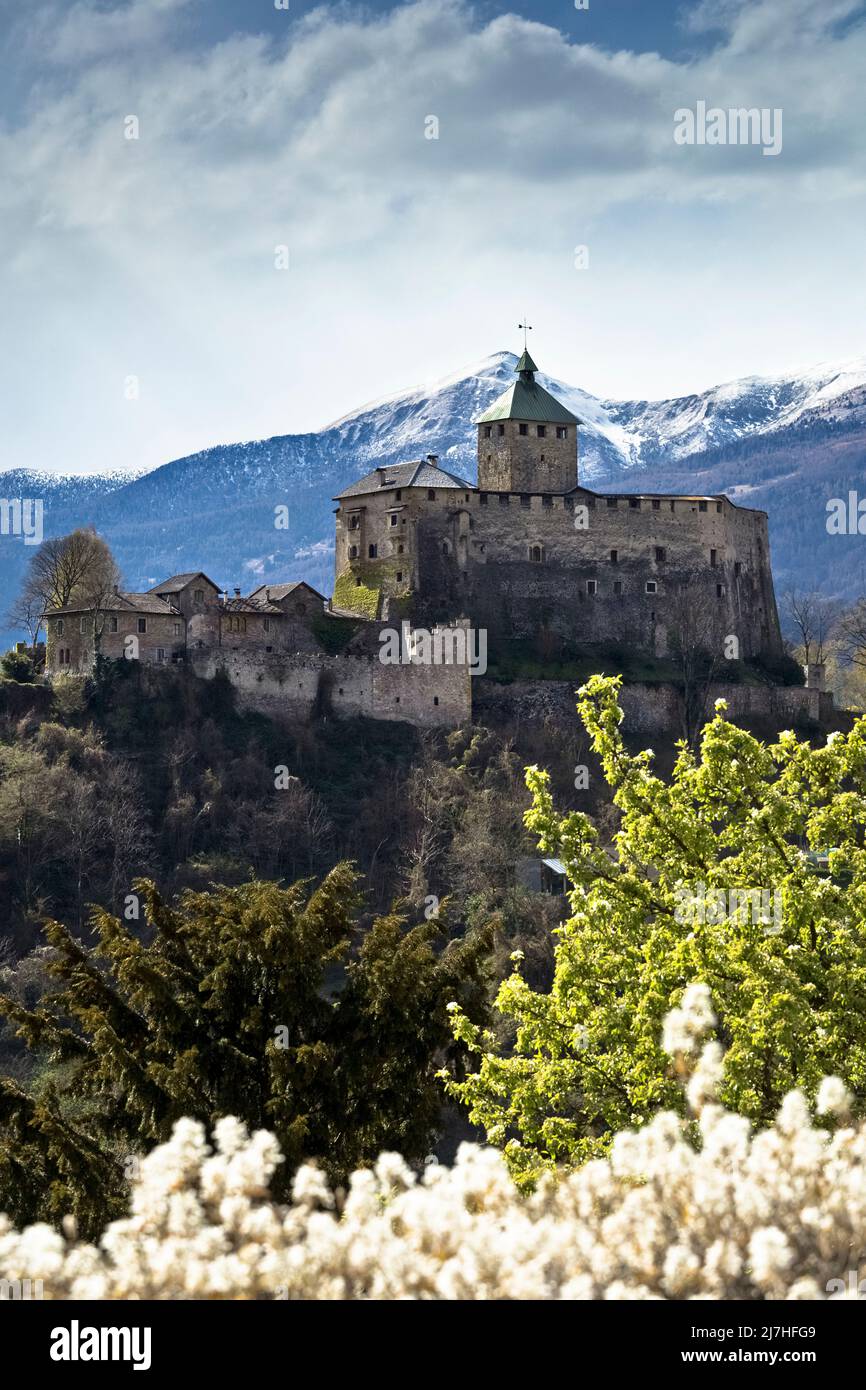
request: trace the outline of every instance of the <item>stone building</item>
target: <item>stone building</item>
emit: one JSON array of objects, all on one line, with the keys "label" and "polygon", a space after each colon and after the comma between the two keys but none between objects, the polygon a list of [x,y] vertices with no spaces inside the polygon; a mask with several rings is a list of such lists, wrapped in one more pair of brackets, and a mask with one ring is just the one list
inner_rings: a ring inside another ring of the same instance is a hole
[{"label": "stone building", "polygon": [[337,495],[335,604],[368,617],[386,616],[396,598],[415,621],[447,623],[466,616],[496,641],[547,637],[570,648],[614,644],[662,657],[690,635],[709,634],[708,644],[745,659],[778,655],[783,650],[771,572],[766,513],[736,506],[723,495],[672,495],[638,491],[625,495],[601,494],[580,485],[578,471],[578,419],[535,381],[536,366],[526,351],[516,366],[517,379],[478,421],[478,486],[441,467],[433,455],[420,462],[376,469]]},{"label": "stone building", "polygon": [[51,676],[90,673],[98,653],[109,659],[137,660],[153,666],[184,663],[205,679],[222,672],[236,688],[241,705],[278,717],[301,720],[329,715],[415,723],[420,727],[456,727],[472,721],[471,673],[467,664],[431,665],[410,661],[385,662],[378,638],[382,624],[357,622],[348,626],[355,639],[340,655],[330,652],[324,639],[327,626],[338,627],[340,623],[326,611],[324,597],[305,582],[263,585],[244,597],[237,588],[230,597],[203,573],[175,575],[146,593],[115,593],[97,604],[50,610],[46,615],[46,672]]},{"label": "stone building", "polygon": [[46,671],[88,673],[98,652],[108,659],[137,659],[152,664],[176,663],[214,649],[289,653],[321,649],[313,633],[316,616],[323,614],[324,597],[304,582],[258,589],[245,599],[237,589],[231,599],[205,573],[176,574],[145,593],[115,593],[97,603],[50,610],[46,617]]}]

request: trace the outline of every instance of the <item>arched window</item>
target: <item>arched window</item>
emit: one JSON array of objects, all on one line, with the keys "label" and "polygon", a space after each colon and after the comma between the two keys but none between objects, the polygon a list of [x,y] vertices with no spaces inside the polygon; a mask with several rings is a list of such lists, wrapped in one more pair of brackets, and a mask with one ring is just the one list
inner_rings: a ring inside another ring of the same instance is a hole
[{"label": "arched window", "polygon": [[529,554],[530,561],[536,563],[542,563],[544,560],[544,547],[539,544],[530,545]]}]

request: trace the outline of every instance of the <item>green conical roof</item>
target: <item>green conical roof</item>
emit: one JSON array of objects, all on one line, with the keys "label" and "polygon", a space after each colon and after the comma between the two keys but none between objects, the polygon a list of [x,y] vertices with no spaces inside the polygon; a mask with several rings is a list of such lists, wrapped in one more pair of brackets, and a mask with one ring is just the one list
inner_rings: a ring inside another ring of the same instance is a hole
[{"label": "green conical roof", "polygon": [[552,424],[580,424],[579,419],[534,380],[534,374],[538,370],[528,351],[524,351],[514,371],[520,374],[517,381],[507,389],[477,421],[478,425],[511,419],[526,422]]}]

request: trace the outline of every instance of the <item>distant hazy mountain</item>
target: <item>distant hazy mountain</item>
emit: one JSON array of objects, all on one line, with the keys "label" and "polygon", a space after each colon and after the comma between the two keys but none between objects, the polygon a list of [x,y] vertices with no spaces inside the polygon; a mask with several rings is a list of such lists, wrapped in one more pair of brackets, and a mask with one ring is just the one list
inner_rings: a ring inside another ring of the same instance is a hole
[{"label": "distant hazy mountain", "polygon": [[[47,534],[61,534],[77,524],[94,523],[113,545],[130,589],[142,589],[173,572],[203,568],[221,586],[246,590],[262,580],[302,578],[329,593],[333,575],[333,494],[373,467],[438,453],[444,466],[475,481],[475,433],[472,423],[512,379],[516,356],[503,351],[434,385],[372,403],[317,432],[217,447],[171,462],[141,477],[67,478],[18,471],[0,475],[0,495],[44,498]],[[541,373],[539,379],[581,419],[581,481],[595,488],[727,492],[736,502],[768,510],[778,588],[820,586],[845,597],[866,589],[866,537],[827,536],[826,501],[854,490],[866,495],[866,357],[777,379],[746,378],[693,396],[658,402],[606,402]],[[19,540],[0,536],[0,619],[11,602],[30,552]],[[275,527],[275,508],[289,506],[289,529]]]}]

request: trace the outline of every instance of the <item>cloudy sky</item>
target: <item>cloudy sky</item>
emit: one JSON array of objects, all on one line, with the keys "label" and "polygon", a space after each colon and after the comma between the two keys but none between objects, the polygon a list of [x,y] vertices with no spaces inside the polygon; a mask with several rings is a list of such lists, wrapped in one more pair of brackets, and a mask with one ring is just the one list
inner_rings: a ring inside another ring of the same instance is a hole
[{"label": "cloudy sky", "polygon": [[[587,11],[568,0],[422,0],[400,4],[246,0],[0,0],[0,466],[82,472],[149,467],[214,443],[317,428],[366,401],[443,375],[520,341],[516,322],[529,314],[536,357],[548,372],[608,399],[681,395],[727,379],[866,354],[866,156],[866,5],[863,0],[591,0]],[[755,147],[683,146],[674,142],[674,111],[700,102],[783,109],[784,145],[777,159]],[[575,247],[588,246],[589,268],[576,268]]]}]

